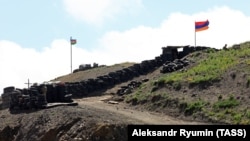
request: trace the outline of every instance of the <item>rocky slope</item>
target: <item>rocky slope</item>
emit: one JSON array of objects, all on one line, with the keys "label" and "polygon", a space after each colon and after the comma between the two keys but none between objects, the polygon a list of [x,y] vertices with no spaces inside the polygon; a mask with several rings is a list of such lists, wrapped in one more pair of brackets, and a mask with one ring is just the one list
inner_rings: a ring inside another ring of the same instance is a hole
[{"label": "rocky slope", "polygon": [[141,123],[137,120],[132,121],[114,113],[110,113],[90,107],[62,107],[64,106],[36,111],[30,111],[19,113],[12,114],[7,110],[2,110],[0,116],[1,120],[0,125],[0,141],[55,141],[84,140],[88,141],[101,140],[126,140],[127,136],[126,125],[130,123]]}]

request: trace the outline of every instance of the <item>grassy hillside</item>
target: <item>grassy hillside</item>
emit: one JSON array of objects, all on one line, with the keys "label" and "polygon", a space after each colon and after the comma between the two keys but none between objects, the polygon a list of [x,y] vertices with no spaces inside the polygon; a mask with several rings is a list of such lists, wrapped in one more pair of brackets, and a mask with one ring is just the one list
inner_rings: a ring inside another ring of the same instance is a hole
[{"label": "grassy hillside", "polygon": [[186,71],[173,73],[170,75],[163,76],[159,81],[163,81],[163,83],[173,83],[186,82],[190,84],[199,84],[199,83],[215,81],[220,80],[222,75],[229,69],[240,64],[240,63],[244,63],[248,65],[250,65],[250,42],[249,42],[241,44],[241,49],[235,49],[223,50],[218,52],[211,50],[207,50],[206,52],[200,53],[202,52],[197,52],[193,54],[192,55],[193,59],[198,62],[198,65]]},{"label": "grassy hillside", "polygon": [[[125,95],[123,97],[127,103],[133,105],[137,108],[144,110],[150,110],[174,116],[177,118],[183,118],[193,120],[202,120],[233,124],[250,124],[250,42],[245,42],[240,44],[240,48],[236,49],[230,47],[227,49],[218,51],[211,49],[195,52],[185,57],[191,63],[188,66],[175,72],[164,74],[160,73],[161,68],[147,74],[133,79],[137,80],[146,78],[150,80],[142,84],[139,88],[134,89],[131,94]],[[80,71],[75,73],[59,77],[55,79],[56,81],[69,82],[75,82],[88,79],[89,78],[95,78],[98,76],[105,75],[110,72],[122,69],[133,65],[135,63],[125,62],[126,63],[117,64],[110,66],[100,67],[84,71]],[[119,87],[127,84],[126,82],[116,86],[110,90],[110,93],[114,93]]]},{"label": "grassy hillside", "polygon": [[249,86],[250,82],[250,42],[246,42],[241,44],[239,49],[228,48],[227,50],[214,51],[212,49],[200,52],[196,52],[186,57],[193,62],[189,67],[176,72],[164,74],[156,78],[152,79],[147,83],[144,84],[132,94],[126,96],[126,102],[139,106],[145,109],[162,112],[168,114],[178,117],[183,118],[214,121],[217,122],[237,124],[250,124],[250,90]]}]

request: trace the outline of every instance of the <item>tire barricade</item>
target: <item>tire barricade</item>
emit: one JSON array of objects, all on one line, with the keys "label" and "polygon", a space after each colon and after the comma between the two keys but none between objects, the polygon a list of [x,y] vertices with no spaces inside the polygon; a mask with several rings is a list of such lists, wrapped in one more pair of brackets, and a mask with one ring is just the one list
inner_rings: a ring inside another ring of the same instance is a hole
[{"label": "tire barricade", "polygon": [[[28,90],[27,88],[22,89],[16,88],[13,86],[8,87],[4,88],[4,92],[2,95],[2,109],[9,108],[11,110],[15,108],[23,109],[36,108],[45,108],[43,107],[47,105],[47,103],[60,102],[73,102],[72,98],[72,94],[69,94],[64,83],[60,83],[56,84],[44,84],[31,86]],[[42,89],[45,85],[46,87],[46,93],[47,94],[43,93]]]},{"label": "tire barricade", "polygon": [[126,86],[122,86],[117,90],[116,94],[120,96],[123,95],[132,93],[132,91],[136,88],[137,88],[143,83],[148,81],[150,79],[144,79],[140,81],[133,81],[129,82]]},{"label": "tire barricade", "polygon": [[[170,72],[188,65],[188,60],[180,60],[189,54],[193,52],[207,49],[210,47],[197,47],[183,46],[183,51],[179,52],[177,50],[178,47],[168,46],[166,47],[162,47],[162,54],[150,60],[145,60],[140,63],[135,64],[129,67],[118,70],[114,72],[111,72],[105,75],[94,78],[89,79],[78,82],[69,82],[53,84],[46,84],[47,90],[46,97],[47,103],[56,102],[70,101],[72,96],[72,98],[79,98],[88,96],[92,93],[96,91],[105,90],[111,88],[120,83],[129,81],[130,80],[141,75],[145,75],[155,70],[160,67],[163,67],[162,72]],[[4,88],[4,92],[2,95],[3,107],[7,107],[9,102],[9,94],[16,88],[12,86]],[[171,67],[171,62],[174,62],[174,59],[178,61]],[[41,93],[41,86],[37,86],[38,91]],[[22,93],[26,93],[29,91],[23,88]],[[123,92],[118,92],[121,96]],[[132,85],[136,85],[136,83]]]},{"label": "tire barricade", "polygon": [[[158,56],[151,60],[145,60],[140,63],[135,64],[129,67],[118,70],[114,72],[111,72],[105,75],[81,81],[82,82],[67,82],[66,85],[68,92],[72,94],[74,98],[75,97],[85,97],[89,95],[93,92],[103,90],[114,87],[116,85],[123,82],[126,82],[132,79],[141,75],[145,75],[157,69],[158,68],[163,66],[163,68],[162,72],[170,72],[172,68],[168,71],[169,67],[164,67],[165,66],[167,66],[167,63],[174,62],[174,60],[176,60],[175,67],[173,71],[184,67],[188,65],[189,64],[188,60],[180,60],[184,57],[193,52],[207,49],[210,47],[203,47],[199,46],[195,47],[186,46],[182,46],[183,50],[183,51],[179,52],[177,52],[177,51],[177,47],[170,46],[172,47],[167,46],[162,48],[163,50],[162,55]],[[172,54],[168,54],[169,50],[171,51],[169,52],[176,52],[178,53],[177,57]],[[116,93],[121,94],[121,91]]]},{"label": "tire barricade", "polygon": [[190,60],[189,62],[186,58],[184,59],[177,59],[172,62],[168,61],[164,63],[162,69],[159,71],[162,73],[168,73],[176,71],[181,69],[187,66],[188,64],[189,66]]}]

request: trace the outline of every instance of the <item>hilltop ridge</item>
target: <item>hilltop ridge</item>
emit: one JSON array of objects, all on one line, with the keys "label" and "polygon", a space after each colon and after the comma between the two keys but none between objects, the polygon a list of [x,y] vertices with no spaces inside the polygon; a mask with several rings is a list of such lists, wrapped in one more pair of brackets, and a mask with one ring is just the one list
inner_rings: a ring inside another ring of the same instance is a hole
[{"label": "hilltop ridge", "polygon": [[[103,91],[102,93],[110,93],[114,94],[114,97],[122,97],[125,102],[145,110],[149,110],[163,112],[167,114],[181,118],[189,118],[195,120],[203,120],[228,123],[246,124],[250,123],[250,111],[248,111],[250,94],[249,96],[250,74],[249,72],[250,68],[250,55],[250,42],[242,42],[244,43],[234,45],[230,47],[219,50],[207,47],[187,53],[183,59],[188,60],[188,65],[174,71],[162,73],[164,67],[169,66],[170,61],[166,62],[145,74],[139,75],[129,80],[120,83]],[[141,83],[137,88],[129,89],[129,93],[123,94],[117,92],[125,87],[126,88],[131,82],[135,81],[139,82],[144,79],[148,79],[148,81]],[[90,72],[97,75],[99,70],[89,70],[89,72],[82,72],[82,74]],[[176,59],[172,59],[173,63]],[[121,68],[125,68],[121,64]],[[79,74],[71,74],[75,76]],[[116,67],[120,65],[117,63]]]},{"label": "hilltop ridge", "polygon": [[74,107],[66,106],[40,110],[23,111],[19,111],[12,113],[7,109],[1,109],[1,113],[0,140],[25,140],[29,139],[38,140],[98,140],[101,138],[104,140],[127,140],[127,135],[126,124],[210,124],[214,125],[219,124],[250,124],[250,93],[250,42],[245,42],[233,46],[219,50],[209,47],[175,46],[178,48],[183,47],[183,52],[176,52],[176,48],[172,46],[164,47],[161,55],[151,60],[145,60],[140,63],[127,62],[110,66],[104,66],[76,72],[71,74],[58,77],[51,80],[64,83],[69,93],[73,94],[74,100],[80,104]]}]

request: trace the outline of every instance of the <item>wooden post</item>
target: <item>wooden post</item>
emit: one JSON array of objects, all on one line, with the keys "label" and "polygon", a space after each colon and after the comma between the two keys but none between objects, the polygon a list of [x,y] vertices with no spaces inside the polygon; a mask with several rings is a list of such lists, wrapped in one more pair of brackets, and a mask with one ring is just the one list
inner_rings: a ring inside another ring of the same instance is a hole
[{"label": "wooden post", "polygon": [[31,83],[30,82],[28,78],[28,83],[24,83],[28,85],[28,90],[30,88],[30,84],[33,84]]}]

